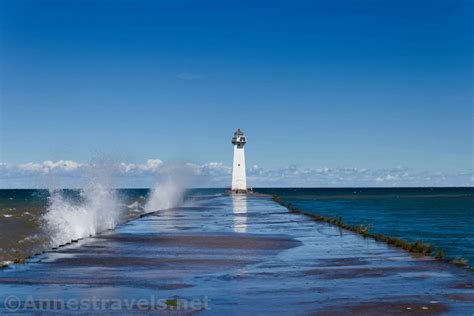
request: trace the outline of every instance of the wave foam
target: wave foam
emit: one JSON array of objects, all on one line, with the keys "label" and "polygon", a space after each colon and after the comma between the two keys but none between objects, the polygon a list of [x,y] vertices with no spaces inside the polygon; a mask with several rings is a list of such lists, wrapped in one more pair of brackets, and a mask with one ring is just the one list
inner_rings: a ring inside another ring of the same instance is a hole
[{"label": "wave foam", "polygon": [[140,200],[129,205],[120,202],[117,190],[112,189],[111,174],[99,168],[97,174],[93,174],[88,185],[80,191],[81,198],[79,199],[70,196],[63,190],[56,190],[50,191],[48,211],[42,216],[46,232],[50,237],[50,242],[53,247],[81,238],[92,236],[115,227],[126,219],[127,213],[146,213],[176,207],[183,202],[186,184],[190,183],[187,169],[173,167],[165,171],[157,185],[151,191],[146,202],[143,207],[144,198],[140,196]]},{"label": "wave foam", "polygon": [[48,210],[43,218],[46,224],[52,246],[55,246],[69,242],[73,240],[94,235],[106,230],[112,229],[120,222],[123,217],[123,212],[117,197],[115,190],[107,188],[99,183],[96,183],[85,189],[81,190],[81,196],[83,200],[79,202],[67,197],[62,190],[53,191],[50,196]]},{"label": "wave foam", "polygon": [[145,205],[145,212],[152,212],[165,209],[173,208],[179,206],[183,201],[185,190],[184,184],[178,179],[174,177],[168,177],[163,181],[157,183],[154,188],[153,188]]}]

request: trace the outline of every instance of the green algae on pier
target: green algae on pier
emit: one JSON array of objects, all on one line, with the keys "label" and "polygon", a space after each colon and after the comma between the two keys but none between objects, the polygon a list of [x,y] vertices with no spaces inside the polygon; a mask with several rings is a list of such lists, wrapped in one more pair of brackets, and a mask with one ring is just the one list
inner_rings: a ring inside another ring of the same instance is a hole
[{"label": "green algae on pier", "polygon": [[[290,203],[285,203],[282,199],[275,195],[271,196],[275,202],[285,207],[292,212],[310,217],[317,221],[329,223],[352,232],[357,233],[366,238],[369,237],[378,241],[382,241],[394,246],[405,250],[411,253],[427,256],[432,256],[438,260],[445,260],[445,256],[443,250],[436,249],[432,246],[421,241],[409,242],[400,238],[388,236],[381,234],[369,234],[370,226],[360,225],[355,226],[347,224],[342,221],[342,217],[332,217],[319,215],[311,212],[305,212],[295,207]],[[447,262],[460,266],[463,266],[467,268],[471,268],[467,265],[467,260],[463,258],[456,258]]]}]

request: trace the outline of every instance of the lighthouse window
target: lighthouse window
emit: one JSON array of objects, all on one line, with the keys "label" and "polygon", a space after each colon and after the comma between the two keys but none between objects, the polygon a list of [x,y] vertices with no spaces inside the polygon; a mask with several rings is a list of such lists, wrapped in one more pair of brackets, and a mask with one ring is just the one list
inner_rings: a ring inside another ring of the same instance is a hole
[{"label": "lighthouse window", "polygon": [[240,166],[240,164],[237,165]]},{"label": "lighthouse window", "polygon": [[245,142],[245,137],[243,137],[242,136],[241,141]]}]

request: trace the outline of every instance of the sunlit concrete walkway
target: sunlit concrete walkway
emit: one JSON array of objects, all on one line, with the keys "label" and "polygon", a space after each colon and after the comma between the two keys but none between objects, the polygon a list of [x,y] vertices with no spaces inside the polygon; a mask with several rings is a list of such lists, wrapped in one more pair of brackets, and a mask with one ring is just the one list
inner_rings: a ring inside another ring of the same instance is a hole
[{"label": "sunlit concrete walkway", "polygon": [[474,311],[474,272],[442,263],[425,257],[415,258],[400,250],[323,223],[318,223],[307,217],[293,214],[267,197],[219,196],[197,201],[193,206],[157,212],[130,222],[111,232],[70,245],[34,258],[27,264],[14,266],[0,271],[0,313],[17,310],[24,313],[48,312],[95,313],[152,313],[175,314],[197,313],[221,315],[301,314],[331,315],[338,314],[435,314],[472,315]]}]

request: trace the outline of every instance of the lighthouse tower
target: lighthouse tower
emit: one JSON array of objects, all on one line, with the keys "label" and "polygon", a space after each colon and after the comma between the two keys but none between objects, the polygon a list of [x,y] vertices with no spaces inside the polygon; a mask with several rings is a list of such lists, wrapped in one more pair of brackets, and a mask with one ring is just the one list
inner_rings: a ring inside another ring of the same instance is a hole
[{"label": "lighthouse tower", "polygon": [[232,193],[247,193],[248,191],[247,189],[246,176],[245,157],[244,146],[246,143],[246,138],[243,132],[239,128],[234,134],[232,139],[232,143],[234,147],[233,165],[232,176],[232,184],[231,189]]}]

